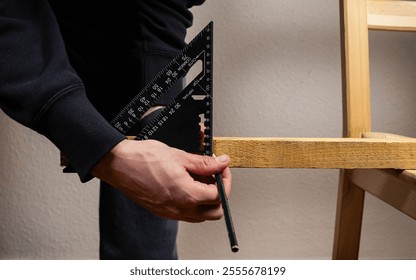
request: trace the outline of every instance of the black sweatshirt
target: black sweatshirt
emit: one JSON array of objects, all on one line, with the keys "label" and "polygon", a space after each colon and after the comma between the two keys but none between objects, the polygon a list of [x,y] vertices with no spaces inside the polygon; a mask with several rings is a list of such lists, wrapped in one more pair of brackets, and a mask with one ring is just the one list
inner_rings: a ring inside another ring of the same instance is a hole
[{"label": "black sweatshirt", "polygon": [[81,181],[88,181],[90,171],[98,161],[125,137],[107,123],[137,92],[126,82],[135,78],[134,74],[141,71],[134,63],[135,52],[138,48],[144,52],[164,54],[174,54],[183,47],[186,30],[192,23],[192,16],[188,9],[193,5],[201,4],[204,0],[48,0],[0,0],[0,107],[9,116],[20,123],[46,136],[67,156],[80,177]]}]

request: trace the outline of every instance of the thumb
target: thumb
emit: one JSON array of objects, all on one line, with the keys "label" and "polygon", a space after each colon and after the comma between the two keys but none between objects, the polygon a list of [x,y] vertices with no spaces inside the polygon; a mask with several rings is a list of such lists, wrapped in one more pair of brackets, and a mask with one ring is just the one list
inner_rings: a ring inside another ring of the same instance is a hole
[{"label": "thumb", "polygon": [[185,166],[186,170],[191,173],[199,175],[204,175],[206,176],[215,174],[220,173],[229,166],[230,159],[228,155],[222,155],[218,157],[203,156],[199,155],[190,154],[186,161]]}]

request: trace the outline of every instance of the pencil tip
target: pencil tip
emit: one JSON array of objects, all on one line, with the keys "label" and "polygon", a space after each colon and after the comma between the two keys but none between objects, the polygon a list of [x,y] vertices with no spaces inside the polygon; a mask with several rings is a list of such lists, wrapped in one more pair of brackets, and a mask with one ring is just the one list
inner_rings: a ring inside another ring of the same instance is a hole
[{"label": "pencil tip", "polygon": [[239,249],[238,245],[233,245],[231,248],[232,252],[236,253],[237,251],[238,253]]}]

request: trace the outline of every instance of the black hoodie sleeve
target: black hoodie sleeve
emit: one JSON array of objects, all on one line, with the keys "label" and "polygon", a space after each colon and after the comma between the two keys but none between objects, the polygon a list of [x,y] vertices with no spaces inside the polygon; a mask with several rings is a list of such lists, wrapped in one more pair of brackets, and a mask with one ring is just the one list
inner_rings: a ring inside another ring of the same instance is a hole
[{"label": "black hoodie sleeve", "polygon": [[82,82],[69,63],[63,42],[54,16],[46,0],[0,0],[0,106],[3,111],[16,121],[44,135],[54,143],[68,158],[80,177],[81,181],[85,181],[91,178],[89,173],[96,163],[110,150],[125,137],[114,129],[108,123],[96,110],[86,97],[84,87]]}]

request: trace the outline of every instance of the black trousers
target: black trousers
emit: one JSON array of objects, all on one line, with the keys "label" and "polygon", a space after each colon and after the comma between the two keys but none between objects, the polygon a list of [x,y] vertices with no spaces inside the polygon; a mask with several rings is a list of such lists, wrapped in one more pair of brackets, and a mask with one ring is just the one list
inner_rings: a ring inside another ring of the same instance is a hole
[{"label": "black trousers", "polygon": [[176,239],[178,227],[178,222],[172,220],[160,218],[155,216],[143,208],[139,205],[134,203],[118,191],[104,182],[102,182],[100,196],[100,259],[145,259],[149,260],[156,259],[177,259]]}]

